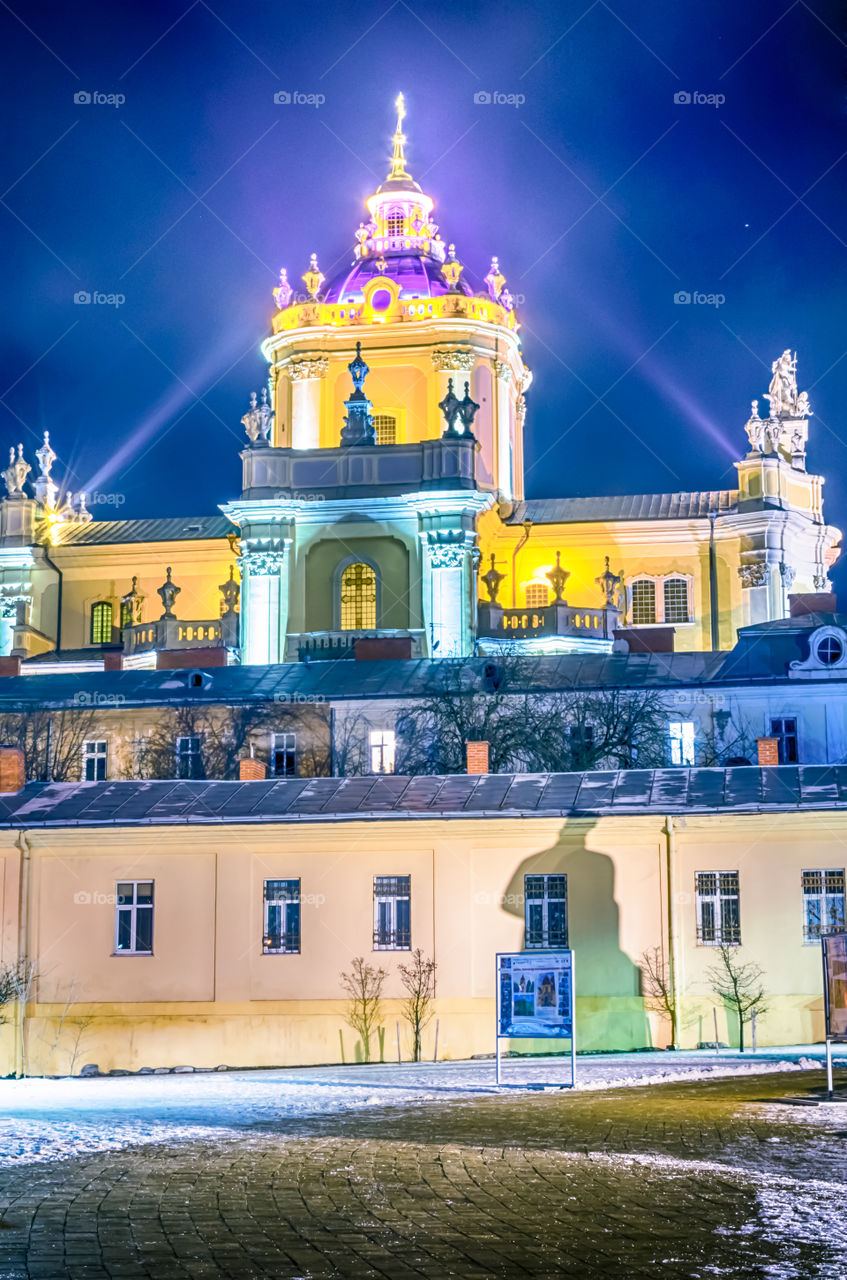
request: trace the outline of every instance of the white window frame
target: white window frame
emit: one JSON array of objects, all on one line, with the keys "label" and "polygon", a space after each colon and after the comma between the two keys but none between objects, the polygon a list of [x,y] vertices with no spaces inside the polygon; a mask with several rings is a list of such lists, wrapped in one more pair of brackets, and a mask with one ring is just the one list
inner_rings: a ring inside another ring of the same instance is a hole
[{"label": "white window frame", "polygon": [[[373,881],[373,951],[411,951],[411,875],[375,875]],[[404,941],[399,941],[398,918],[398,905],[401,901],[407,903],[408,929]]]},{"label": "white window frame", "polygon": [[[270,878],[263,881],[263,955],[291,955],[300,954],[301,950],[302,913],[301,878]],[[271,934],[269,924],[270,908],[281,906],[283,922],[287,916],[287,906],[297,906],[297,918],[296,941],[292,935],[292,931],[285,929],[279,934],[282,944],[278,948],[271,945]],[[268,886],[278,884],[297,887],[284,889],[282,897],[268,898]]]},{"label": "white window frame", "polygon": [[[633,616],[633,607],[632,588],[636,583],[645,581],[653,583],[655,594],[655,621],[651,623],[637,623],[630,621],[628,625],[635,627],[664,626],[684,627],[693,625],[695,620],[693,604],[694,575],[677,572],[670,572],[660,575],[640,572],[634,575],[626,587],[627,615],[630,620]],[[686,583],[688,606],[688,617],[686,622],[666,622],[665,617],[664,584],[670,580],[680,580]]]},{"label": "white window frame", "polygon": [[[177,735],[175,746],[175,756],[176,776],[178,780],[196,780],[193,772],[181,773],[181,763],[197,758],[202,760],[202,738],[200,734]],[[197,744],[197,748],[182,752],[181,743],[193,743]]]},{"label": "white window frame", "polygon": [[[270,776],[280,778],[297,776],[297,737],[296,732],[275,732],[271,734]],[[293,772],[277,772],[274,767],[277,754],[293,758]]]},{"label": "white window frame", "polygon": [[[741,946],[740,905],[740,879],[738,870],[720,869],[695,872],[695,897],[697,936],[697,944],[705,946]],[[726,932],[736,935],[725,938],[723,903],[735,902],[736,925],[730,924]],[[714,889],[706,888],[701,882],[708,876],[714,877]],[[725,884],[728,877],[734,878],[734,884]]]},{"label": "white window frame", "polygon": [[370,730],[369,736],[370,773],[375,774],[393,774],[395,769],[396,751],[396,733],[392,730]]},{"label": "white window frame", "polygon": [[[801,873],[801,887],[803,910],[803,932],[805,945],[819,945],[822,934],[831,928],[845,929],[845,908],[847,904],[845,897],[845,868],[804,869]],[[808,909],[812,902],[817,902],[819,923],[816,932],[810,922]],[[836,900],[840,899],[840,913],[836,910],[834,919],[828,919],[827,903],[831,899]],[[820,886],[816,891],[807,892],[807,877],[818,876]],[[840,881],[840,888],[827,890],[827,877],[838,877]]]},{"label": "white window frame", "polygon": [[[559,947],[568,948],[568,908],[567,875],[563,873],[527,873],[524,880],[525,950],[532,950]],[[564,903],[564,939],[550,939],[549,907],[551,903]],[[530,907],[541,903],[541,915],[540,938],[536,939],[536,935],[539,931],[530,926]],[[530,884],[534,881],[541,881],[542,893],[529,892],[537,886]],[[563,882],[563,892],[550,892],[559,889],[559,881]]]},{"label": "white window frame", "polygon": [[673,720],[668,722],[668,734],[669,756],[671,766],[680,767],[695,767],[695,747],[696,743],[695,722],[691,720]]},{"label": "white window frame", "polygon": [[[108,739],[84,739],[82,746],[82,775],[84,781],[105,781],[108,777]],[[95,777],[88,778],[88,764],[93,763]],[[97,776],[98,765],[102,761],[103,773],[102,779]]]},{"label": "white window frame", "polygon": [[[145,956],[153,954],[154,915],[155,905],[155,882],[152,878],[142,880],[121,880],[116,882],[115,897],[114,954],[118,956],[130,955]],[[137,949],[138,915],[141,911],[150,913],[150,948]],[[119,947],[121,915],[130,914],[130,948]],[[138,890],[141,885],[150,885],[151,904],[137,904]],[[132,901],[128,903],[122,900],[119,890],[121,885],[132,885]]]}]

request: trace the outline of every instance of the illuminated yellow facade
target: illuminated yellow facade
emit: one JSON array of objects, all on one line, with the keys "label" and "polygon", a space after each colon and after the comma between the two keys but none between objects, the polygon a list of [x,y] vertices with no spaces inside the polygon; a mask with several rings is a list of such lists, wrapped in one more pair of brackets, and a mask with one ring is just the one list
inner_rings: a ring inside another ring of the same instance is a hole
[{"label": "illuminated yellow facade", "polygon": [[[517,646],[530,652],[609,651],[614,643],[654,647],[656,629],[674,627],[676,649],[730,648],[739,626],[786,617],[790,593],[826,593],[841,534],[823,521],[822,479],[806,471],[809,398],[796,390],[796,357],[787,352],[774,363],[766,416],[753,404],[734,488],[696,493],[529,498],[524,494],[523,433],[532,429],[531,375],[524,358],[518,315],[497,257],[479,285],[434,221],[434,205],[407,168],[401,96],[390,172],[367,202],[367,221],[360,223],[352,262],[328,280],[315,254],[296,286],[281,272],[271,330],[262,347],[269,366],[269,384],[242,419],[247,435],[240,496],[223,505],[224,516],[180,521],[92,520],[83,500],[71,501],[51,479],[52,449],[41,449],[34,498],[21,452],[4,473],[8,492],[0,507],[0,651],[55,664],[103,662],[102,628],[91,623],[95,606],[112,605],[112,641],[132,665],[154,664],[163,647],[225,647],[231,661],[268,665],[310,657],[346,656],[358,634],[400,638],[413,656],[442,658]],[[342,608],[342,581],[373,581],[373,605]],[[157,597],[170,581],[180,589],[175,604],[161,613]],[[240,586],[240,602],[225,584]]]}]

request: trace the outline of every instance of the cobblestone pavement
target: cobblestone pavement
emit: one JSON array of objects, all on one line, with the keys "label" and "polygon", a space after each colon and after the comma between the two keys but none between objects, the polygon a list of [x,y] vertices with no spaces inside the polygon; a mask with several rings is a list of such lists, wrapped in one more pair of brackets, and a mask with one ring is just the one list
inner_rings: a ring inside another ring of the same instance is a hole
[{"label": "cobblestone pavement", "polygon": [[752,1277],[844,1280],[847,1265],[847,1106],[805,1110],[776,1101],[809,1088],[810,1077],[788,1074],[577,1094],[539,1092],[445,1100],[237,1129],[208,1141],[148,1147],[10,1169],[0,1177],[0,1280],[213,1277],[321,1278],[502,1277]]}]

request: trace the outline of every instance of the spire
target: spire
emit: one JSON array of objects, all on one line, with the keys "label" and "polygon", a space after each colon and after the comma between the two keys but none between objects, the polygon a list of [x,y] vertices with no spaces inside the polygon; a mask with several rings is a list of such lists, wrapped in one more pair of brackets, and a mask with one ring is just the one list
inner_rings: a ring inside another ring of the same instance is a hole
[{"label": "spire", "polygon": [[378,192],[395,191],[411,191],[420,192],[420,188],[406,169],[405,145],[406,137],[401,126],[406,115],[404,95],[400,92],[394,104],[397,110],[397,122],[395,132],[393,136],[393,151],[390,171]]}]

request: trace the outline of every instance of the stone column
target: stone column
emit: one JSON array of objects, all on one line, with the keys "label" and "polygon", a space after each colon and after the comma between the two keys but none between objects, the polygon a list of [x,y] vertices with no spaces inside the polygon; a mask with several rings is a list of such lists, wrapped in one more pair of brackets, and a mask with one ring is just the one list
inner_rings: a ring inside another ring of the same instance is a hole
[{"label": "stone column", "polygon": [[469,656],[472,651],[473,631],[471,613],[471,590],[475,587],[472,563],[474,547],[461,532],[453,541],[437,542],[433,535],[423,535],[424,561],[424,619],[430,656],[440,658]]},{"label": "stone column", "polygon": [[497,462],[496,484],[503,497],[508,500],[513,497],[512,418],[511,411],[510,386],[512,374],[511,368],[502,361],[494,361],[497,407],[496,417],[497,445],[496,454]]},{"label": "stone column", "polygon": [[17,599],[7,598],[0,605],[0,656],[7,656],[11,654],[13,646],[14,631],[18,615],[18,604]]},{"label": "stone column", "polygon": [[243,664],[260,665],[283,662],[285,658],[288,606],[288,557],[290,540],[282,540],[278,549],[270,551],[248,551],[242,555],[240,562],[242,581],[241,647]]},{"label": "stone column", "polygon": [[[749,625],[769,621],[773,615],[771,605],[771,579],[775,576],[771,573],[769,565],[762,559],[738,566],[738,572],[743,590],[743,616],[745,625]],[[781,591],[781,583],[777,589]],[[783,616],[779,613],[775,616]]]},{"label": "stone column", "polygon": [[321,385],[330,364],[327,357],[297,359],[283,368],[291,381],[292,387],[291,414],[291,447],[297,449],[315,449],[319,447],[320,439]]}]

